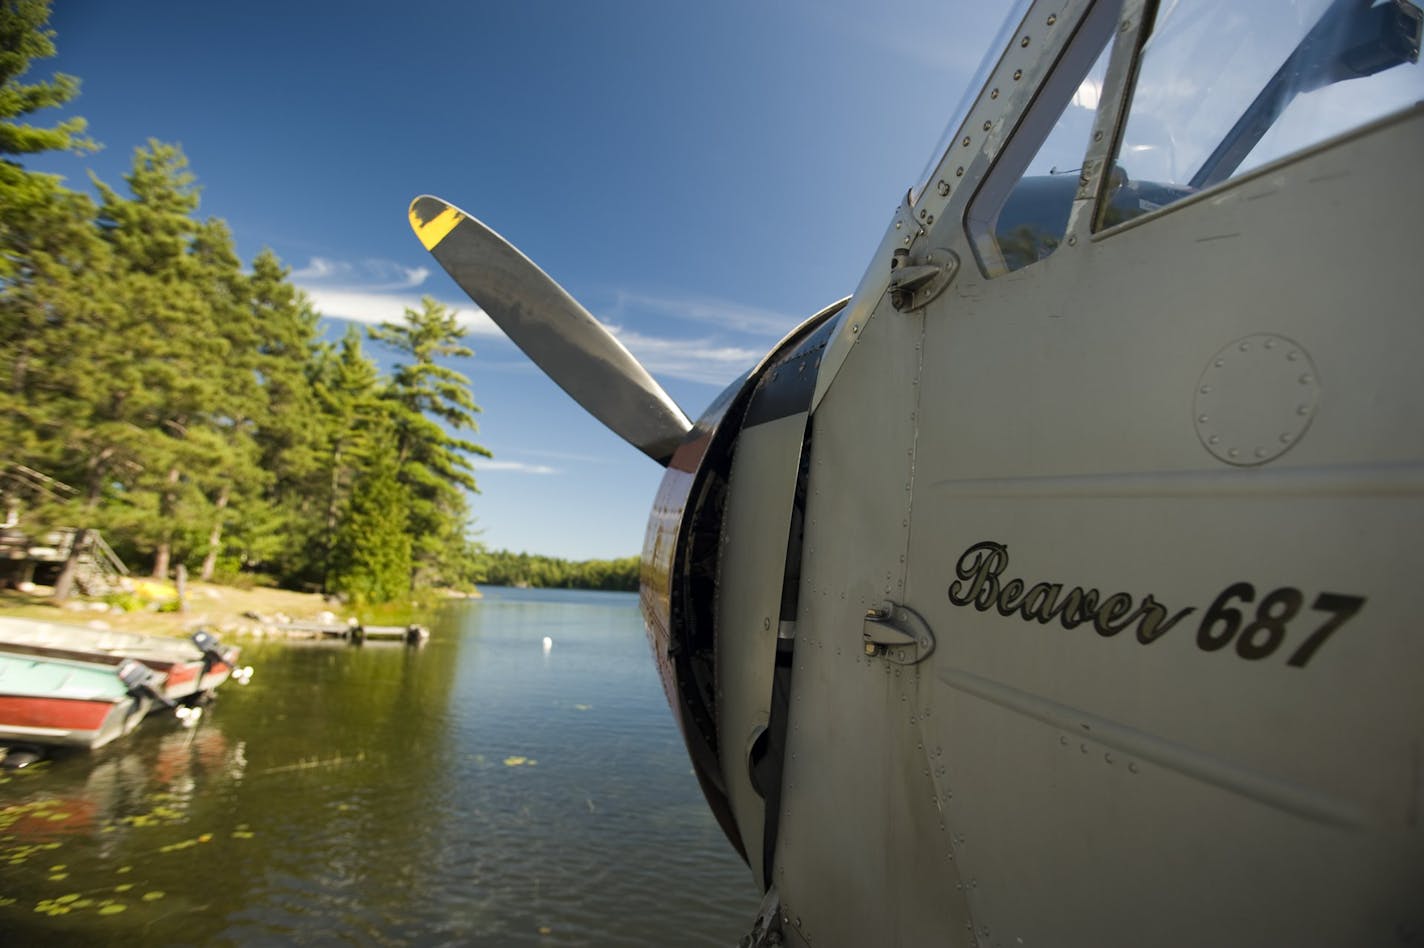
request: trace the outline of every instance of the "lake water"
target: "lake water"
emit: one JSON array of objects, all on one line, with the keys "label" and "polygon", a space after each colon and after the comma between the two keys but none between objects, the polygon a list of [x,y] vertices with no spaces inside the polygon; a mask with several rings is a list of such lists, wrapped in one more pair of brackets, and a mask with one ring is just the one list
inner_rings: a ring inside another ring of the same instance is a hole
[{"label": "lake water", "polygon": [[130,736],[95,753],[64,756],[33,769],[0,774],[0,943],[500,945],[732,945],[750,927],[759,899],[749,872],[727,844],[702,800],[656,675],[633,594],[490,589],[485,599],[447,607],[424,647],[247,641],[243,656],[257,671],[248,687],[226,684],[195,730],[183,730],[167,715],[147,720]]}]

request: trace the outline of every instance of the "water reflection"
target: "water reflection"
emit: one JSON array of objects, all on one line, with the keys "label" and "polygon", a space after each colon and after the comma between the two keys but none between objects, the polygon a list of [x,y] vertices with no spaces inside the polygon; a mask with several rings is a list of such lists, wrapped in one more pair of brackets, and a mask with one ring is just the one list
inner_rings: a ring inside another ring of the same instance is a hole
[{"label": "water reflection", "polygon": [[228,689],[195,731],[151,719],[126,741],[0,780],[0,930],[29,940],[231,944],[350,941],[383,944],[731,944],[744,931],[758,901],[748,873],[725,843],[702,802],[654,673],[632,595],[492,591],[486,601],[456,606],[440,620],[427,646],[264,643],[245,649],[258,674],[246,689]]}]

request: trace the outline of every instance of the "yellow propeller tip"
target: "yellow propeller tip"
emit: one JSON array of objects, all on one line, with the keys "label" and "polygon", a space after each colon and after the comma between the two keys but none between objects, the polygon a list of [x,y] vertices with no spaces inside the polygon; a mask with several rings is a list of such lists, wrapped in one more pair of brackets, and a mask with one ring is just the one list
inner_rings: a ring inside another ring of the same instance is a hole
[{"label": "yellow propeller tip", "polygon": [[430,199],[421,197],[412,202],[409,213],[410,224],[415,234],[427,251],[432,251],[466,216],[456,208],[441,203],[442,210],[427,219],[423,214],[430,204],[437,203]]}]

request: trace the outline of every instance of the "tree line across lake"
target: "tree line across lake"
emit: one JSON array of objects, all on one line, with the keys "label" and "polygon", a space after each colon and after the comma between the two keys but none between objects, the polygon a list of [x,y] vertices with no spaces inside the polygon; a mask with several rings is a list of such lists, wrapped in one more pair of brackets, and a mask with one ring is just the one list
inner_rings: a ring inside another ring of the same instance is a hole
[{"label": "tree line across lake", "polygon": [[[9,507],[23,494],[22,528],[33,534],[61,524],[99,529],[124,559],[163,577],[179,564],[203,579],[265,578],[285,586],[341,592],[373,602],[399,598],[418,586],[468,587],[478,582],[619,588],[636,586],[636,562],[572,564],[544,557],[487,552],[471,537],[470,497],[476,488],[472,459],[490,453],[472,440],[478,411],[467,378],[448,363],[470,355],[453,311],[428,297],[401,318],[361,333],[353,326],[337,345],[321,339],[320,317],[273,251],[264,248],[245,270],[223,220],[198,217],[199,189],[180,147],[152,140],[137,150],[122,189],[93,177],[97,197],[65,187],[61,178],[26,168],[26,157],[59,150],[84,154],[96,149],[79,117],[44,127],[26,123],[31,112],[63,105],[78,93],[78,79],[64,75],[23,82],[32,61],[55,55],[48,0],[0,2],[0,473],[26,467],[73,488],[24,493],[13,479],[0,483]],[[394,369],[384,375],[362,348],[367,340],[394,352]]]}]

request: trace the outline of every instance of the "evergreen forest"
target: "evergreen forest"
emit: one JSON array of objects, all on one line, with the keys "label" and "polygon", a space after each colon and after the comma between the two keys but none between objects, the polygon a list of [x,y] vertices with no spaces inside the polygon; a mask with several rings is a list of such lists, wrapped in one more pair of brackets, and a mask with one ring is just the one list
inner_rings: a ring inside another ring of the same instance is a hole
[{"label": "evergreen forest", "polygon": [[[64,74],[32,79],[31,65],[56,53],[47,0],[0,0],[0,444],[0,487],[11,527],[36,536],[59,526],[98,531],[128,564],[164,578],[180,565],[195,578],[337,592],[368,601],[390,601],[428,587],[468,588],[478,582],[636,589],[636,560],[583,564],[484,550],[473,537],[470,499],[477,489],[472,460],[490,453],[474,440],[478,412],[469,381],[450,362],[470,355],[453,311],[428,297],[398,321],[360,332],[353,325],[338,343],[323,339],[320,314],[290,279],[291,269],[266,248],[244,266],[225,221],[200,215],[198,180],[179,146],[151,139],[137,150],[121,183],[91,178],[92,192],[70,189],[60,177],[31,170],[25,162],[48,152],[88,153],[96,149],[82,118],[36,124],[33,114],[72,101],[80,80]],[[367,345],[390,352],[393,369],[382,374]]]}]

